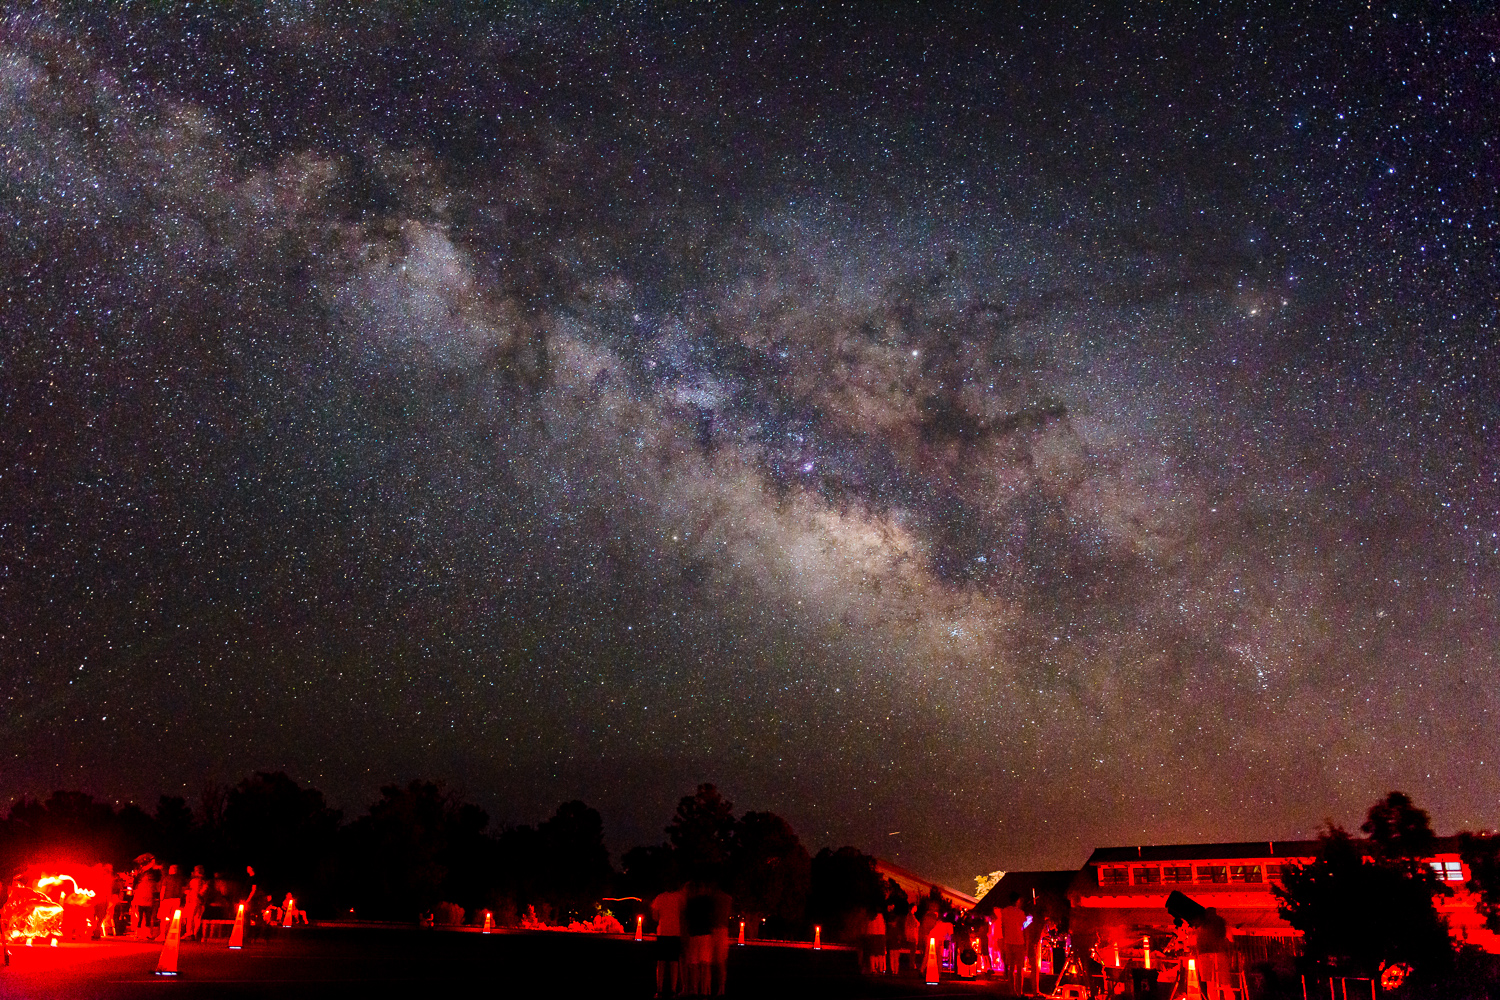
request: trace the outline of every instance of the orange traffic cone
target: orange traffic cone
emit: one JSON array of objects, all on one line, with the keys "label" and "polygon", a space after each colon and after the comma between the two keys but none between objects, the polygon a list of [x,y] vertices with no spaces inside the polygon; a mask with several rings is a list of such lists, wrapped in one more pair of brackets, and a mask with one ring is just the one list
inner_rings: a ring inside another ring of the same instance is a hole
[{"label": "orange traffic cone", "polygon": [[925,982],[929,985],[938,984],[940,976],[940,967],[937,952],[937,943],[935,937],[930,937],[926,956],[925,967]]},{"label": "orange traffic cone", "polygon": [[1203,996],[1197,973],[1195,959],[1190,957],[1187,966],[1187,981],[1185,995],[1190,1000],[1202,1000]]},{"label": "orange traffic cone", "polygon": [[746,925],[744,919],[739,922],[738,940],[737,943],[741,946],[745,945],[745,929]]},{"label": "orange traffic cone", "polygon": [[492,913],[489,911],[485,911],[482,933],[487,934],[492,933],[493,927]]},{"label": "orange traffic cone", "polygon": [[166,938],[166,942],[159,958],[158,965],[154,971],[156,975],[174,976],[178,975],[178,966],[181,931],[181,910],[176,908]]},{"label": "orange traffic cone", "polygon": [[230,950],[241,950],[244,944],[245,922],[245,903],[239,903],[236,916],[228,946]]},{"label": "orange traffic cone", "polygon": [[815,925],[815,937],[813,946],[816,951],[821,949],[821,925]]},{"label": "orange traffic cone", "polygon": [[634,939],[637,941],[643,941],[643,929],[644,915],[638,913]]},{"label": "orange traffic cone", "polygon": [[296,909],[295,899],[289,894],[288,894],[285,905],[283,928],[291,928],[295,919]]}]

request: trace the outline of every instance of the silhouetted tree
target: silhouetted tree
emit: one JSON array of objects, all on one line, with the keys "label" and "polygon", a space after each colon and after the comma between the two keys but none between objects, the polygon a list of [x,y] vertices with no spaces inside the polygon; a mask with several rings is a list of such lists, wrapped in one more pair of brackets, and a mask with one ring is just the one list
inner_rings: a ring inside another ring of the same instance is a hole
[{"label": "silhouetted tree", "polygon": [[740,912],[748,918],[766,918],[768,934],[789,933],[803,923],[811,880],[811,858],[794,831],[784,819],[770,812],[748,812],[736,823],[731,856],[729,889]]},{"label": "silhouetted tree", "polygon": [[587,918],[592,916],[613,873],[609,860],[609,853],[604,843],[602,818],[598,812],[579,800],[560,804],[553,817],[537,826],[537,839],[545,889],[543,896],[562,916]]},{"label": "silhouetted tree", "polygon": [[346,831],[347,857],[353,864],[344,874],[345,891],[360,915],[413,921],[443,901],[469,908],[486,902],[483,873],[491,867],[492,842],[483,834],[489,818],[482,810],[436,783],[414,780],[404,787],[392,785],[382,787],[382,798]]},{"label": "silhouetted tree", "polygon": [[835,850],[824,848],[812,859],[810,889],[808,903],[808,920],[824,927],[824,933],[837,939],[852,942],[863,930],[862,915],[884,907],[885,887],[875,867],[875,859],[853,847],[846,846]]},{"label": "silhouetted tree", "polygon": [[110,804],[97,801],[88,793],[58,790],[45,801],[22,798],[13,803],[6,820],[0,823],[0,876],[7,875],[31,863],[47,860],[66,859],[89,863],[104,861],[121,867],[142,850],[155,850],[159,841],[157,823],[132,803],[117,812]]},{"label": "silhouetted tree", "polygon": [[182,797],[171,797],[163,795],[159,799],[154,818],[156,822],[157,834],[155,853],[159,855],[164,864],[181,864],[187,862],[190,856],[197,857],[197,832],[192,813]]},{"label": "silhouetted tree", "polygon": [[681,799],[671,823],[665,830],[677,855],[679,868],[688,877],[718,877],[729,860],[733,845],[735,826],[731,803],[724,799],[713,784],[699,784],[696,794]]},{"label": "silhouetted tree", "polygon": [[551,915],[544,897],[545,881],[541,865],[542,852],[536,827],[528,825],[506,827],[497,837],[497,845],[499,874],[493,893],[492,906],[502,922],[511,923],[529,906],[536,906],[540,915],[545,918]]},{"label": "silhouetted tree", "polygon": [[1360,830],[1369,836],[1377,856],[1389,865],[1426,869],[1426,860],[1433,852],[1436,839],[1430,825],[1430,818],[1427,812],[1415,806],[1408,795],[1394,790],[1370,808]]},{"label": "silhouetted tree", "polygon": [[1331,823],[1320,836],[1316,858],[1304,866],[1290,866],[1276,890],[1281,915],[1304,935],[1305,954],[1314,964],[1333,967],[1346,975],[1377,976],[1383,964],[1405,962],[1429,979],[1441,976],[1452,960],[1452,945],[1446,926],[1435,909],[1434,896],[1447,892],[1425,863],[1424,852],[1429,852],[1434,841],[1426,815],[1400,793],[1393,793],[1372,808],[1363,829],[1373,834],[1368,844],[1354,841],[1345,830]]},{"label": "silhouetted tree", "polygon": [[96,801],[87,793],[58,790],[45,802],[21,798],[12,805],[6,825],[11,867],[18,867],[37,859],[31,855],[44,851],[55,857],[66,857],[89,861],[109,855],[118,832],[115,811],[109,804]]},{"label": "silhouetted tree", "polygon": [[681,883],[682,877],[678,867],[675,853],[669,844],[636,846],[626,853],[621,860],[622,873],[621,894],[639,897],[646,905],[658,894]]},{"label": "silhouetted tree", "polygon": [[228,793],[225,808],[225,838],[236,868],[245,863],[254,867],[260,888],[278,895],[287,891],[296,892],[303,906],[321,902],[319,891],[329,875],[342,813],[327,806],[320,790],[302,787],[284,773],[260,772],[242,781]]}]

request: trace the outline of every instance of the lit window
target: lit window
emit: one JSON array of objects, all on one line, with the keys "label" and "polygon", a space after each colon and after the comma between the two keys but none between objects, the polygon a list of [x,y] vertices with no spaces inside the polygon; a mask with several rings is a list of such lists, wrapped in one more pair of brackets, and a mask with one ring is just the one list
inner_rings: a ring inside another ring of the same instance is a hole
[{"label": "lit window", "polygon": [[1191,866],[1164,866],[1162,870],[1164,883],[1191,883],[1193,874]]},{"label": "lit window", "polygon": [[1099,885],[1129,885],[1129,868],[1122,866],[1101,866],[1099,870]]},{"label": "lit window", "polygon": [[1136,885],[1151,885],[1161,883],[1161,869],[1155,866],[1147,867],[1136,867],[1133,871],[1133,880]]},{"label": "lit window", "polygon": [[1196,878],[1197,883],[1224,883],[1228,881],[1228,875],[1226,866],[1220,865],[1202,865],[1197,867]]},{"label": "lit window", "polygon": [[1261,869],[1259,865],[1230,865],[1229,878],[1230,882],[1249,883],[1262,883]]},{"label": "lit window", "polygon": [[1454,861],[1447,862],[1428,862],[1439,880],[1458,882],[1464,881],[1461,863]]}]

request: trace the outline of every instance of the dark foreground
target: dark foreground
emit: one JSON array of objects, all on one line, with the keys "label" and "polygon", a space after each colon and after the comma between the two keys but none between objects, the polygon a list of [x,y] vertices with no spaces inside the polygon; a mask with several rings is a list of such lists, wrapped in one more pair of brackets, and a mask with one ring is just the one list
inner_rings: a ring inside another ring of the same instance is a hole
[{"label": "dark foreground", "polygon": [[[12,949],[12,966],[0,971],[0,998],[149,998],[155,1000],[198,998],[391,998],[495,996],[650,998],[654,989],[651,944],[621,938],[549,932],[492,934],[395,928],[342,926],[299,928],[235,953],[222,945],[183,944],[176,979],[152,975],[161,951],[160,945],[117,943]],[[995,983],[944,980],[939,986],[926,986],[913,976],[888,977],[860,976],[852,951],[752,945],[731,949],[727,992],[731,997],[820,998],[887,998],[998,995]]]}]

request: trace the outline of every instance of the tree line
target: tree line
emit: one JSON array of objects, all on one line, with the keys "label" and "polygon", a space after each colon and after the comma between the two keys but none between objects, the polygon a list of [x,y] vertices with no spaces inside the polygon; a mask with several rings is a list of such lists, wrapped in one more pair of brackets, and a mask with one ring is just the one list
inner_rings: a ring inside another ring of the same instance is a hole
[{"label": "tree line", "polygon": [[319,792],[281,773],[259,772],[230,787],[209,787],[192,808],[183,797],[162,795],[151,812],[133,803],[118,808],[78,791],[57,791],[45,800],[19,798],[0,822],[0,876],[10,877],[29,863],[52,860],[105,861],[124,871],[140,853],[150,852],[165,864],[203,865],[208,872],[237,877],[253,866],[257,883],[277,897],[291,891],[313,916],[413,921],[428,913],[464,911],[470,921],[487,909],[501,925],[516,923],[529,911],[551,924],[591,919],[604,899],[620,915],[632,914],[657,893],[690,877],[715,881],[734,897],[737,911],[766,937],[800,937],[818,922],[832,935],[856,910],[881,908],[891,888],[877,874],[873,858],[850,846],[809,853],[789,823],[775,813],[748,811],[736,817],[731,803],[710,783],[681,799],[660,843],[633,847],[613,866],[599,812],[580,801],[563,802],[544,822],[494,829],[485,810],[440,783],[420,780],[384,787],[365,813],[350,821]]}]

